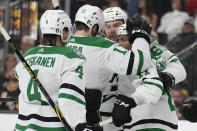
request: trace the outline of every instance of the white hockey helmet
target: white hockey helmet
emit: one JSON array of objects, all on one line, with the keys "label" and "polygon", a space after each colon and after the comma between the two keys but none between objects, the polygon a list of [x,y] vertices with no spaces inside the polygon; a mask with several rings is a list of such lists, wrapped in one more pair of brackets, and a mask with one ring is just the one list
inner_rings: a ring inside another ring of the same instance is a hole
[{"label": "white hockey helmet", "polygon": [[62,33],[62,32],[65,27],[68,28],[69,33],[72,33],[72,26],[71,21],[69,17],[65,11],[61,10],[48,10],[44,12],[44,13],[41,17],[40,22],[40,26],[42,34],[53,34],[60,35],[62,39]]},{"label": "white hockey helmet", "polygon": [[116,20],[123,20],[125,24],[128,17],[127,13],[125,11],[118,7],[111,7],[106,9],[103,11],[103,12],[105,20],[105,22],[108,22]]},{"label": "white hockey helmet", "polygon": [[91,30],[93,26],[97,24],[99,27],[98,33],[97,36],[100,35],[98,36],[102,36],[104,33],[104,16],[102,10],[96,6],[92,6],[87,4],[88,5],[85,5],[79,8],[79,9],[76,14],[75,18],[75,22],[81,22],[88,26],[90,30],[89,31]]},{"label": "white hockey helmet", "polygon": [[126,30],[126,24],[122,24],[122,26],[121,24],[117,30],[117,35],[119,36],[124,35],[128,35],[127,31]]}]

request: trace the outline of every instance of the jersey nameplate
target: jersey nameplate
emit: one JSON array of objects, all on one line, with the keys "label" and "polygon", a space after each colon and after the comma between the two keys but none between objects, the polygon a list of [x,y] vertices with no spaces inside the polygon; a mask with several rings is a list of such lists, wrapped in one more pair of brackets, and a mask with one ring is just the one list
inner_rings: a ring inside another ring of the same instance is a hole
[{"label": "jersey nameplate", "polygon": [[38,56],[34,56],[32,57],[31,57],[27,59],[26,58],[27,63],[31,66],[35,65],[39,65],[40,66],[53,68],[55,63],[56,58],[54,57],[44,57]]}]

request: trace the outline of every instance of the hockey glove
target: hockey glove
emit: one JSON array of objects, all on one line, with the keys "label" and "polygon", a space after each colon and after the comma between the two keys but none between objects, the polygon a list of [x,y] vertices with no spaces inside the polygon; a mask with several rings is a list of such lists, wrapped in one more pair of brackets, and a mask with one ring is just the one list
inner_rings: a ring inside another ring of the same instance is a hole
[{"label": "hockey glove", "polygon": [[92,89],[85,89],[85,93],[86,107],[86,119],[87,123],[92,125],[97,123],[100,122],[100,118],[101,119],[99,111],[101,103],[102,94],[100,90]]},{"label": "hockey glove", "polygon": [[129,18],[126,23],[126,29],[129,35],[129,42],[132,44],[133,43],[135,39],[140,37],[143,38],[150,44],[150,35],[152,28],[151,24],[150,24],[145,20],[141,19],[143,18],[137,17],[139,18]]},{"label": "hockey glove", "polygon": [[102,127],[98,126],[88,125],[90,124],[84,123],[80,123],[76,126],[75,131],[103,131]]},{"label": "hockey glove", "polygon": [[163,84],[164,89],[164,93],[171,90],[172,88],[175,84],[175,80],[174,75],[173,77],[170,73],[164,72],[158,72],[159,76],[160,77]]},{"label": "hockey glove", "polygon": [[186,100],[183,104],[183,106],[181,110],[183,117],[187,120],[191,122],[197,122],[197,113],[196,115],[197,111],[197,99],[190,99]]},{"label": "hockey glove", "polygon": [[132,108],[136,107],[136,104],[133,98],[122,95],[118,95],[114,104],[114,107],[112,113],[113,122],[115,126],[119,127],[125,124],[125,123],[129,123],[132,119],[130,115],[130,111],[131,109]]}]

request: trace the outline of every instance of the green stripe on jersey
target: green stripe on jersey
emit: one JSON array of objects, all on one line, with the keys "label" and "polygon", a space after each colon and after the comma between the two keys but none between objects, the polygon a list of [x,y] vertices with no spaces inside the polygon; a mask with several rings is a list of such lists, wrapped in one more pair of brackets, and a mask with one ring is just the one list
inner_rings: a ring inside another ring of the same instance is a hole
[{"label": "green stripe on jersey", "polygon": [[180,60],[177,58],[175,58],[171,60],[170,63],[172,62],[176,62]]},{"label": "green stripe on jersey", "polygon": [[168,96],[168,103],[171,111],[174,111],[175,110],[175,106],[173,104],[172,100],[172,96],[170,92],[168,90],[166,93]]},{"label": "green stripe on jersey", "polygon": [[19,78],[19,77],[16,71],[15,72],[15,76],[18,80]]},{"label": "green stripe on jersey", "polygon": [[29,124],[26,126],[21,125],[17,124],[16,123],[16,127],[15,127],[17,130],[24,131],[28,129],[33,129],[39,131],[66,131],[66,128],[64,127],[43,127],[33,124]]},{"label": "green stripe on jersey", "polygon": [[58,98],[64,98],[72,100],[77,102],[83,105],[85,105],[85,102],[83,101],[79,98],[78,98],[75,96],[68,94],[64,93],[60,93],[58,96]]},{"label": "green stripe on jersey", "polygon": [[68,43],[74,43],[90,46],[105,48],[108,48],[114,44],[115,44],[115,43],[109,40],[102,37],[84,37],[74,36],[70,36],[70,39],[69,37]]},{"label": "green stripe on jersey", "polygon": [[52,46],[52,47],[41,46],[37,46],[37,47],[32,48],[26,52],[23,56],[25,57],[29,55],[40,54],[56,54],[63,55],[69,58],[80,58],[82,57],[78,54],[74,52],[73,51],[71,48],[63,47],[56,47]]},{"label": "green stripe on jersey", "polygon": [[139,55],[139,64],[138,65],[137,74],[140,74],[141,72],[144,61],[143,52],[141,50],[137,50]]},{"label": "green stripe on jersey", "polygon": [[153,85],[161,89],[163,95],[164,90],[163,86],[160,85],[156,83],[150,82],[144,81],[146,82],[141,83],[144,84]]},{"label": "green stripe on jersey", "polygon": [[140,129],[135,131],[166,131],[166,130],[158,128],[147,128],[145,129]]}]

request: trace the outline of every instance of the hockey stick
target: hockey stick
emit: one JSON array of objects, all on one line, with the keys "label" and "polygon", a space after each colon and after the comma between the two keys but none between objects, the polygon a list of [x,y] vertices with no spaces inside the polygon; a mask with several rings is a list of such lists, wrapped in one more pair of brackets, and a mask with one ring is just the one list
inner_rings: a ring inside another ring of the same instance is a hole
[{"label": "hockey stick", "polygon": [[26,61],[19,51],[18,49],[14,44],[8,33],[6,31],[2,25],[0,25],[0,30],[3,35],[8,42],[11,47],[18,57],[26,69],[34,80],[35,82],[38,86],[41,91],[46,98],[48,102],[54,110],[56,113],[58,117],[63,123],[66,128],[70,131],[74,131],[72,129],[63,116],[60,110],[55,104],[47,92],[44,88],[43,86],[38,79]]},{"label": "hockey stick", "polygon": [[54,7],[55,10],[56,8],[56,10],[60,8],[59,3],[59,1],[57,0],[52,0],[52,3]]},{"label": "hockey stick", "polygon": [[112,123],[112,117],[110,117],[110,118],[103,121],[99,122],[99,126],[102,126]]}]

